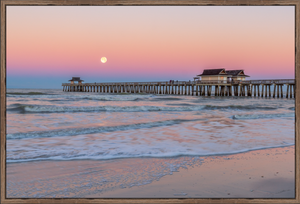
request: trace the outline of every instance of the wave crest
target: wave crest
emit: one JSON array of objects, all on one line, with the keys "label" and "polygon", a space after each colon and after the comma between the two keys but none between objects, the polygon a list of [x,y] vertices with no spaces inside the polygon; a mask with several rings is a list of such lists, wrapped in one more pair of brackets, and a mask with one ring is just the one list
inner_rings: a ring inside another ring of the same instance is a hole
[{"label": "wave crest", "polygon": [[185,104],[180,106],[167,106],[66,106],[36,105],[14,104],[10,106],[12,107],[7,109],[9,111],[17,111],[21,113],[49,113],[72,112],[99,112],[103,111],[112,112],[134,112],[157,111],[179,111],[177,112],[186,111],[190,111],[211,110],[252,110],[272,110],[277,109],[276,107],[254,106],[249,106],[233,105],[225,106],[203,105],[189,105],[189,106]]},{"label": "wave crest", "polygon": [[281,114],[250,114],[238,115],[234,115],[233,114],[232,119],[242,120],[247,119],[265,119],[270,118],[287,117],[295,117],[295,114],[293,113],[285,113]]},{"label": "wave crest", "polygon": [[244,106],[240,105],[236,105],[220,106],[210,105],[206,105],[204,109],[210,110],[223,109],[241,110],[274,110],[278,108],[278,107],[263,106],[249,105]]},{"label": "wave crest", "polygon": [[56,106],[30,105],[26,105],[18,104],[20,105],[16,105],[12,108],[6,109],[9,111],[18,111],[22,113],[49,113],[70,112],[98,112],[102,111],[115,112],[134,112],[155,111],[195,111],[202,110],[204,106],[184,107],[178,107],[156,106],[79,106],[81,107],[75,106]]},{"label": "wave crest", "polygon": [[34,138],[57,137],[62,136],[72,136],[90,134],[109,132],[119,131],[123,131],[133,129],[149,128],[165,126],[169,126],[179,124],[186,122],[197,121],[202,119],[185,120],[183,119],[176,119],[174,120],[158,121],[154,122],[144,123],[131,124],[127,125],[113,126],[102,126],[98,127],[82,128],[74,128],[60,129],[48,131],[36,131],[24,133],[19,133],[7,134],[7,139],[13,139]]}]

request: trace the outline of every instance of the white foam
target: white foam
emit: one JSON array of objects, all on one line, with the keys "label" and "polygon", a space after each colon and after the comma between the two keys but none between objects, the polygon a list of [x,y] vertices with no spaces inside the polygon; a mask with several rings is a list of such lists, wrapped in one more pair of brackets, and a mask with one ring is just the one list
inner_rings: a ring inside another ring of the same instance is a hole
[{"label": "white foam", "polygon": [[179,107],[157,106],[56,106],[30,105],[25,105],[21,107],[23,108],[25,112],[34,112],[36,113],[41,112],[45,112],[49,113],[53,112],[83,112],[100,111],[121,112],[133,112],[154,111],[195,111],[202,110],[204,106],[185,106]]},{"label": "white foam", "polygon": [[53,98],[63,100],[90,100],[109,101],[131,101],[149,99],[149,97],[152,97],[152,95],[143,95],[131,94],[133,95],[127,94],[129,95],[100,94],[94,93],[90,94],[84,93],[75,93],[69,94],[71,93],[63,95],[54,94],[34,95],[19,95],[7,94],[7,96],[15,98],[21,98],[40,99],[51,99]]},{"label": "white foam", "polygon": [[[169,121],[176,125],[166,126],[158,126],[150,128],[128,129],[106,133],[88,134],[81,131],[82,135],[72,136],[24,139],[20,140],[7,140],[7,162],[33,161],[36,160],[63,160],[86,159],[95,159],[97,160],[138,157],[168,157],[191,156],[221,155],[238,153],[252,150],[275,147],[282,147],[294,144],[294,129],[290,128],[294,125],[285,124],[285,126],[280,126],[275,123],[269,126],[265,126],[259,130],[255,129],[241,128],[242,122],[231,122],[230,127],[224,126],[223,119],[218,122],[214,121],[212,127],[215,131],[205,131],[204,128],[207,127],[207,121],[197,121],[183,122],[177,125],[175,121]],[[229,118],[226,122],[230,122]],[[284,137],[281,133],[284,132]]]},{"label": "white foam", "polygon": [[295,117],[295,113],[284,113],[280,114],[249,114],[237,115],[233,115],[232,118],[234,119],[238,119],[242,120],[247,119],[259,119],[270,118],[287,117]]}]

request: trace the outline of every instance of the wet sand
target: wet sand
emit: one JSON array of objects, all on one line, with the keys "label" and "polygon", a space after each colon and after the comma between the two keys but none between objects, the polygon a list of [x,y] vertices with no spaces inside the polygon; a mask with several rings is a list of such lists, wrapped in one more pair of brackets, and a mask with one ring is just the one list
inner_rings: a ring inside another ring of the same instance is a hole
[{"label": "wet sand", "polygon": [[74,197],[97,198],[295,198],[295,161],[294,146],[282,148],[273,148],[229,155],[200,157],[156,158],[136,158],[105,160],[100,161],[94,160],[48,161],[17,163],[7,163],[7,198],[39,198],[43,197],[50,198]]}]

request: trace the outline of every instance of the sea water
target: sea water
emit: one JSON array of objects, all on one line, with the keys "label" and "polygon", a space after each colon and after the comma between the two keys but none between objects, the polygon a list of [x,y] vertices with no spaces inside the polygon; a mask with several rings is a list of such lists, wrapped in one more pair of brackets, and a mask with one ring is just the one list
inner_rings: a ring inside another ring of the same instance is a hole
[{"label": "sea water", "polygon": [[[149,184],[184,168],[201,167],[205,157],[209,155],[223,155],[239,153],[253,150],[294,145],[295,141],[295,99],[285,98],[237,97],[165,95],[141,94],[112,94],[88,92],[64,92],[60,90],[30,89],[7,89],[7,109],[6,160],[9,167],[15,164],[29,164],[39,176],[26,181],[15,176],[15,168],[7,168],[7,198],[68,198],[101,197],[104,192],[118,189],[135,187]],[[55,171],[62,172],[62,175],[52,176],[43,169],[44,162],[37,170],[33,168],[40,161],[59,161],[48,165]],[[60,161],[70,161],[79,162],[77,166],[69,166]],[[174,192],[174,195],[165,196],[185,197],[187,192]],[[94,161],[87,165],[83,164],[84,160]],[[142,158],[135,161],[129,158]],[[149,197],[153,196],[149,191]],[[119,197],[116,193],[113,197]]]},{"label": "sea water", "polygon": [[7,133],[6,137],[7,141],[6,159],[7,163],[52,160],[56,161],[85,159],[94,160],[101,160],[125,158],[151,157],[156,158],[163,157],[196,156],[231,154],[266,148],[294,145],[295,137],[295,100],[288,98],[236,97],[165,95],[141,94],[116,94],[85,92],[65,92],[53,89],[7,89]]}]

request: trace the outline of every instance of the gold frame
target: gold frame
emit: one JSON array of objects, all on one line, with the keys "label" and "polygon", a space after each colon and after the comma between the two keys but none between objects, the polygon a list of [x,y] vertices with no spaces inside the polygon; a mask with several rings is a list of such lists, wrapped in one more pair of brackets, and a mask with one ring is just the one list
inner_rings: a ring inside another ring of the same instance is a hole
[{"label": "gold frame", "polygon": [[[6,88],[6,6],[15,5],[41,5],[45,6],[50,5],[57,5],[61,6],[66,5],[70,6],[91,5],[122,5],[127,6],[138,5],[142,6],[153,5],[191,5],[206,6],[204,5],[227,6],[282,6],[286,5],[295,6],[295,79],[300,78],[300,54],[296,51],[300,50],[299,30],[300,26],[300,0],[164,0],[162,1],[156,0],[75,0],[1,0],[1,72],[0,89],[1,93],[0,106],[0,121],[1,133],[0,138],[1,144],[0,149],[1,191],[0,203],[12,204],[13,203],[69,203],[152,203],[300,203],[300,190],[299,186],[300,182],[300,170],[299,166],[300,152],[300,138],[299,134],[300,120],[296,120],[300,115],[299,103],[300,97],[300,89],[295,88],[296,92],[295,103],[296,103],[295,110],[295,168],[295,198],[291,199],[245,199],[241,198],[237,199],[222,199],[216,198],[204,199],[200,198],[160,199],[74,199],[70,198],[40,199],[6,199],[6,160]],[[300,87],[300,80],[296,80],[296,87]]]}]

